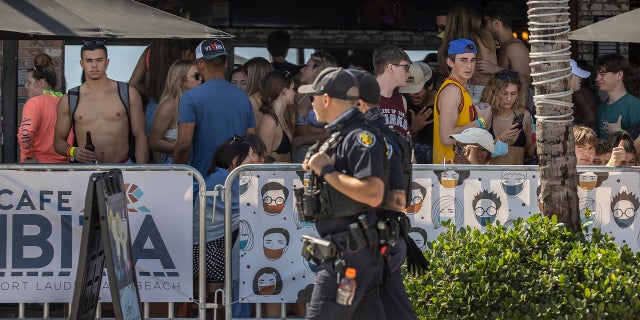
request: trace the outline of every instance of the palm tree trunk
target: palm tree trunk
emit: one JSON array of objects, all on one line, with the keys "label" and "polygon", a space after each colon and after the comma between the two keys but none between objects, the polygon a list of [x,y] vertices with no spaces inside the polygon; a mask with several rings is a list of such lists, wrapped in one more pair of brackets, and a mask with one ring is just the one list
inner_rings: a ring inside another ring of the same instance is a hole
[{"label": "palm tree trunk", "polygon": [[539,196],[543,206],[543,214],[549,217],[554,215],[572,231],[577,232],[581,230],[578,202],[576,160],[574,148],[574,138],[572,128],[572,113],[571,92],[568,88],[568,78],[571,74],[569,62],[570,54],[570,43],[568,39],[569,25],[569,12],[568,1],[537,0],[528,2],[528,7],[531,53],[531,73],[535,94],[534,99],[536,107],[536,139],[539,164],[541,191]]}]

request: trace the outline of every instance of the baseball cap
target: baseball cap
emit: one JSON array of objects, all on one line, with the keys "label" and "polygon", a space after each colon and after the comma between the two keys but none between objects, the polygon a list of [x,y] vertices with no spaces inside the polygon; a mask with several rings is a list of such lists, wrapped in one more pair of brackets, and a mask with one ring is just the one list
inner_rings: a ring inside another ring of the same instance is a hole
[{"label": "baseball cap", "polygon": [[375,77],[367,72],[355,69],[346,69],[354,75],[357,80],[359,84],[359,98],[363,100],[364,102],[375,105],[379,105],[380,97],[380,87]]},{"label": "baseball cap", "polygon": [[223,55],[228,55],[223,44],[220,40],[216,39],[208,39],[203,41],[196,47],[195,52],[195,59],[205,59],[209,60]]},{"label": "baseball cap", "polygon": [[432,70],[426,63],[422,62],[412,62],[409,71],[410,75],[405,86],[399,87],[399,93],[409,93],[411,94],[419,92],[424,86],[427,81],[431,79],[432,75]]},{"label": "baseball cap", "polygon": [[478,128],[467,128],[462,132],[458,134],[453,134],[448,137],[454,139],[459,142],[467,144],[475,144],[479,145],[484,148],[490,152],[494,152],[494,143],[492,135],[488,131],[484,129]]},{"label": "baseball cap", "polygon": [[449,43],[448,54],[449,55],[459,54],[472,53],[476,53],[477,55],[477,49],[475,43],[472,41],[464,38],[460,38],[452,41]]},{"label": "baseball cap", "polygon": [[359,85],[358,81],[353,74],[341,68],[333,67],[328,67],[323,70],[316,78],[312,84],[308,85],[303,85],[299,87],[298,92],[304,94],[321,95],[326,93],[333,98],[345,100],[356,101],[359,97]]},{"label": "baseball cap", "polygon": [[575,60],[571,59],[570,58],[571,73],[581,78],[587,78],[589,77],[591,73],[587,71],[580,68]]}]

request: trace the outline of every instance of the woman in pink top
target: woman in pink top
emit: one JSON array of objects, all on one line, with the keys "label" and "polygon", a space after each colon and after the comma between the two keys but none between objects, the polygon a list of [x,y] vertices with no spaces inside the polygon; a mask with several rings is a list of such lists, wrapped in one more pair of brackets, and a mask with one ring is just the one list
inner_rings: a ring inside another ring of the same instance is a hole
[{"label": "woman in pink top", "polygon": [[21,123],[17,135],[20,148],[20,163],[68,163],[70,159],[56,153],[53,146],[55,124],[57,117],[56,112],[58,103],[63,94],[53,90],[57,84],[57,77],[52,59],[46,54],[40,54],[34,58],[34,66],[27,71],[25,85],[26,90],[29,98],[23,108]]}]

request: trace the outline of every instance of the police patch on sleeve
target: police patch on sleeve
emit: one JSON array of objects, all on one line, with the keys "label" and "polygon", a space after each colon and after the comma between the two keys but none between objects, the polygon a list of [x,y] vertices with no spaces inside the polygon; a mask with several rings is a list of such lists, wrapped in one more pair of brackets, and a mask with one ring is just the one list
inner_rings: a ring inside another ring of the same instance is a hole
[{"label": "police patch on sleeve", "polygon": [[359,143],[366,147],[370,147],[376,144],[376,139],[375,135],[370,132],[371,131],[364,130],[358,134],[357,138]]}]

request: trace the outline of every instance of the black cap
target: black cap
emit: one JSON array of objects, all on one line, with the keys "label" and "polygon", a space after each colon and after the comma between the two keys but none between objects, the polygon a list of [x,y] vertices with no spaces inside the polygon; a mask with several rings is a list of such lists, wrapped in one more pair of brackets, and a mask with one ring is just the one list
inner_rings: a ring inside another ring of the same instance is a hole
[{"label": "black cap", "polygon": [[326,93],[333,98],[345,100],[356,101],[359,97],[359,86],[358,81],[354,76],[354,75],[342,68],[330,67],[324,69],[316,78],[312,84],[300,86],[297,92],[306,94],[319,95]]},{"label": "black cap", "polygon": [[379,105],[380,99],[380,87],[375,77],[369,73],[361,70],[353,69],[346,70],[350,72],[355,76],[358,81],[359,85],[359,98],[363,100],[364,102],[375,105]]}]

